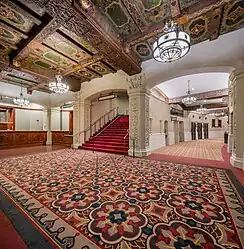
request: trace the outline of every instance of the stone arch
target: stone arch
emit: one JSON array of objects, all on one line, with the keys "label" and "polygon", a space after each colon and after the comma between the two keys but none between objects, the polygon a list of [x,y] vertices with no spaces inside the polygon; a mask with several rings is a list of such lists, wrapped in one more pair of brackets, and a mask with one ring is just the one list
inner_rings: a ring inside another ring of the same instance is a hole
[{"label": "stone arch", "polygon": [[233,67],[225,66],[227,67],[217,66],[215,67],[204,67],[198,68],[184,69],[177,71],[177,70],[174,72],[170,72],[166,74],[161,73],[157,74],[151,78],[147,78],[146,80],[146,84],[150,89],[160,84],[169,80],[170,80],[184,76],[195,74],[208,73],[228,73],[230,74],[234,69]]}]

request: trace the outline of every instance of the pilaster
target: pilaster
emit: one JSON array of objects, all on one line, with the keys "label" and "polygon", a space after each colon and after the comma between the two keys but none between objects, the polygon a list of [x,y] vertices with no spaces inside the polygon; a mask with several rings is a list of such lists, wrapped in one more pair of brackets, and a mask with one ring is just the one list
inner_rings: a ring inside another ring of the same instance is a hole
[{"label": "pilaster", "polygon": [[52,139],[51,124],[51,108],[47,108],[47,138],[46,145],[52,145]]},{"label": "pilaster", "polygon": [[128,155],[134,155],[139,157],[146,156],[150,154],[149,145],[149,103],[150,91],[146,88],[145,83],[145,77],[143,74],[141,74],[130,77],[128,77],[127,80],[129,100],[129,148]]},{"label": "pilaster", "polygon": [[90,101],[86,100],[85,101],[81,93],[80,92],[74,94],[74,99],[75,99],[73,107],[73,148],[77,148],[85,142],[85,140],[89,139],[89,135],[90,117]]},{"label": "pilaster", "polygon": [[244,117],[243,113],[244,107],[244,100],[243,96],[244,88],[244,68],[241,70],[236,70],[231,74],[230,79],[232,83],[232,88],[233,94],[232,92],[233,104],[233,120],[230,121],[234,123],[233,124],[232,151],[232,155],[230,160],[232,165],[243,170],[244,170],[243,153],[244,155]]}]

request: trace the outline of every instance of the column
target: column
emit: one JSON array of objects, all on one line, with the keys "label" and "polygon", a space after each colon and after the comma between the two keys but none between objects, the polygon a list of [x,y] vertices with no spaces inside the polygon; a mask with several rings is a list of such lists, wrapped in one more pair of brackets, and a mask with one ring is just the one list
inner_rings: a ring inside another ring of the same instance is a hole
[{"label": "column", "polygon": [[52,145],[52,139],[51,124],[51,108],[47,108],[47,138],[46,145]]},{"label": "column", "polygon": [[80,121],[79,116],[79,101],[80,93],[78,92],[79,93],[74,93],[73,111],[73,143],[72,147],[77,149],[80,144],[79,139],[79,126]]},{"label": "column", "polygon": [[150,155],[149,144],[149,103],[150,91],[146,88],[145,83],[145,75],[140,74],[127,78],[128,89],[129,101],[129,149],[128,154],[132,156],[133,155],[140,157]]},{"label": "column", "polygon": [[75,93],[74,96],[75,102],[74,100],[73,111],[73,148],[77,148],[85,142],[85,140],[89,139],[90,117],[90,101],[86,100],[84,100],[83,96],[79,93]]},{"label": "column", "polygon": [[228,133],[228,145],[227,149],[229,153],[232,153],[233,143],[233,113],[234,97],[234,88],[232,83],[233,82],[229,80],[229,93],[228,91],[229,97],[228,105],[229,111],[229,116]]},{"label": "column", "polygon": [[230,77],[231,82],[232,80],[234,96],[233,97],[233,138],[232,155],[230,161],[232,165],[233,166],[241,169],[244,170],[243,153],[244,155],[244,117],[243,113],[244,107],[244,100],[243,96],[244,90],[244,68],[241,70],[237,70],[233,71]]},{"label": "column", "polygon": [[80,109],[79,107],[80,114],[79,112],[80,125],[79,129],[80,133],[80,138],[79,136],[80,141],[80,145],[84,143],[84,142],[90,138],[90,133],[91,129],[90,124],[90,111],[91,105],[90,101],[81,99],[80,104]]}]

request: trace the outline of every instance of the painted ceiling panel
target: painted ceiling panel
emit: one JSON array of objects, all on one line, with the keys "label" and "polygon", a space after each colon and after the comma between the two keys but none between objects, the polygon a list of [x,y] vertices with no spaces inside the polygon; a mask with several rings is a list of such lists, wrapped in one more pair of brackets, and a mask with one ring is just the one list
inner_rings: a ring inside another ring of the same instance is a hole
[{"label": "painted ceiling panel", "polygon": [[146,16],[146,20],[151,24],[159,22],[165,19],[170,17],[171,13],[171,8],[170,1],[160,0],[140,0],[141,5],[142,4],[144,11],[144,15]]},{"label": "painted ceiling panel", "polygon": [[77,75],[81,76],[81,77],[86,79],[89,80],[96,79],[94,78],[100,77],[99,75],[88,69],[84,68],[82,69],[77,69]]},{"label": "painted ceiling panel", "polygon": [[46,63],[54,65],[59,68],[59,67],[65,69],[69,68],[77,64],[73,61],[53,50],[48,47],[37,42],[36,43],[32,43],[31,46],[32,52],[30,53],[41,58],[39,59],[42,59],[42,61],[46,61]]},{"label": "painted ceiling panel", "polygon": [[94,63],[88,66],[88,68],[89,68],[94,71],[101,75],[104,75],[115,72],[113,71],[105,65],[100,61],[95,63]]},{"label": "painted ceiling panel", "polygon": [[86,40],[72,32],[63,27],[60,27],[60,31],[67,35],[75,41],[79,43],[80,45],[89,51],[93,54],[96,54],[97,52],[97,51],[94,47],[90,45],[90,43],[86,41]]},{"label": "painted ceiling panel", "polygon": [[18,32],[13,29],[11,29],[6,25],[4,23],[0,23],[0,39],[12,44],[17,44],[23,37],[27,37]]},{"label": "painted ceiling panel", "polygon": [[122,36],[128,36],[135,33],[139,32],[138,28],[129,14],[127,10],[124,6],[122,0],[110,0],[106,1],[96,0],[92,0],[92,1],[108,18],[114,25]]},{"label": "painted ceiling panel", "polygon": [[54,33],[44,40],[43,43],[54,49],[72,59],[76,61],[76,62],[80,62],[80,61],[89,57],[90,57],[90,55],[80,48],[74,44],[73,44],[58,33]]},{"label": "painted ceiling panel", "polygon": [[220,34],[222,34],[230,32],[234,30],[239,29],[244,27],[244,2],[243,0],[235,1],[231,0],[228,4],[225,5],[224,9],[224,13],[220,30]]},{"label": "painted ceiling panel", "polygon": [[25,16],[6,4],[1,2],[0,5],[0,18],[7,23],[13,26],[22,31],[27,32],[33,27],[34,23],[31,19],[29,19]]}]

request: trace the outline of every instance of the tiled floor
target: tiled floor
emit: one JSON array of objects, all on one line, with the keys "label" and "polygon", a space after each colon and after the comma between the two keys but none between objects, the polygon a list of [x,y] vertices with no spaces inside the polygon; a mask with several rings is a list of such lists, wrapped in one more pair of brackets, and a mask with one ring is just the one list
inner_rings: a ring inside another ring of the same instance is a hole
[{"label": "tiled floor", "polygon": [[[216,140],[217,141],[211,140],[210,144],[207,142],[203,143],[203,141],[200,140],[191,142],[193,141],[178,144],[159,149],[155,151],[149,156],[147,158],[151,159],[167,161],[174,162],[192,164],[203,166],[214,167],[226,169],[230,169],[234,174],[241,184],[244,185],[244,171],[240,169],[233,167],[230,163],[230,155],[227,151],[227,145],[220,141]],[[205,157],[202,155],[208,155],[206,154],[211,155],[210,154],[214,155],[212,159],[210,156]],[[203,148],[204,152],[202,154],[200,150]],[[216,160],[217,158],[221,158],[221,160]],[[178,149],[175,152],[174,148]],[[194,148],[193,144],[196,145]],[[209,146],[205,145],[209,144]],[[216,145],[213,144],[216,143]],[[185,151],[185,153],[182,152]]]},{"label": "tiled floor", "polygon": [[18,148],[8,149],[0,150],[0,158],[10,157],[26,155],[34,154],[44,152],[49,152],[61,149],[68,148],[65,146],[53,145],[55,146],[42,146],[26,147]]},{"label": "tiled floor", "polygon": [[212,160],[223,161],[221,150],[224,144],[223,141],[217,140],[213,140],[207,139],[209,140],[200,140],[184,142],[179,143],[168,146],[158,149],[152,153],[159,154],[177,156],[184,157],[188,157],[200,159],[205,159]]}]

